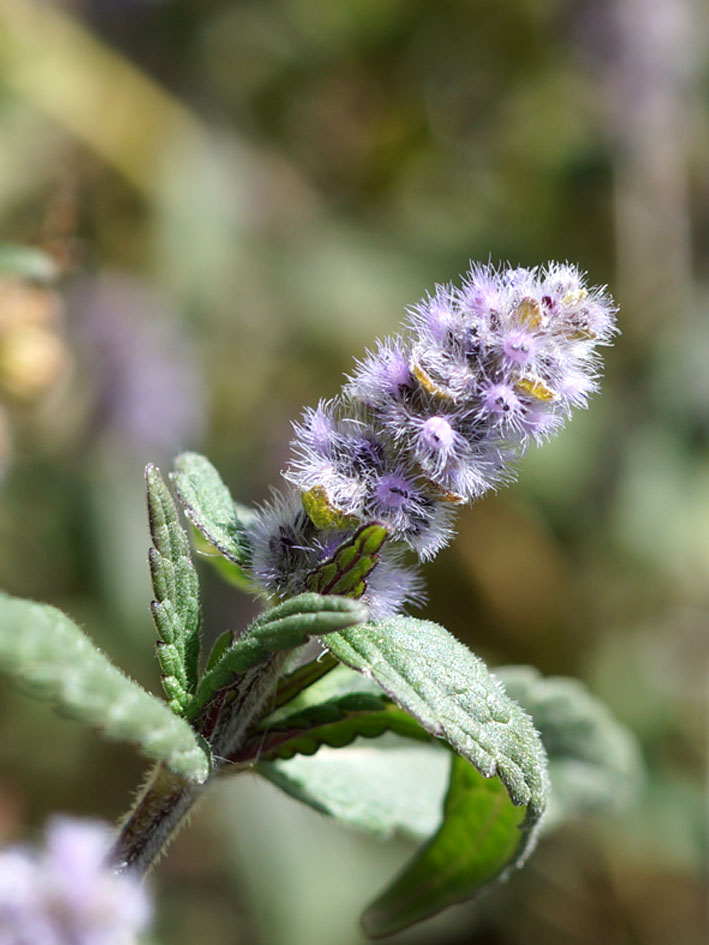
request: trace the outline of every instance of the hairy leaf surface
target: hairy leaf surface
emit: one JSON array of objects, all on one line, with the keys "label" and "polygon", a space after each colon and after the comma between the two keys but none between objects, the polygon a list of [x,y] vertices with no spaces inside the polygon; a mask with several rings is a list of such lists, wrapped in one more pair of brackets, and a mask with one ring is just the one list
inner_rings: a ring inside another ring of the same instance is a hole
[{"label": "hairy leaf surface", "polygon": [[177,509],[158,469],[150,464],[145,472],[150,530],[153,542],[149,555],[150,570],[155,599],[151,604],[151,611],[159,638],[157,653],[162,672],[162,683],[172,709],[179,715],[184,714],[197,683],[201,623],[198,578],[192,562],[188,538],[179,521]]},{"label": "hairy leaf surface", "polygon": [[56,608],[0,594],[0,669],[20,685],[28,695],[51,701],[59,713],[97,727],[109,738],[132,743],[147,757],[164,763],[174,772],[196,782],[204,782],[209,772],[210,760],[189,725],[173,713],[163,701],[154,697],[120,671],[95,646],[73,621]]},{"label": "hairy leaf surface", "polygon": [[295,648],[304,644],[312,637],[330,633],[361,622],[367,618],[367,608],[356,601],[347,598],[305,593],[267,610],[252,623],[246,632],[225,649],[211,668],[206,671],[200,682],[196,696],[189,710],[189,718],[193,719],[216,692],[248,669],[266,661],[271,654]]}]

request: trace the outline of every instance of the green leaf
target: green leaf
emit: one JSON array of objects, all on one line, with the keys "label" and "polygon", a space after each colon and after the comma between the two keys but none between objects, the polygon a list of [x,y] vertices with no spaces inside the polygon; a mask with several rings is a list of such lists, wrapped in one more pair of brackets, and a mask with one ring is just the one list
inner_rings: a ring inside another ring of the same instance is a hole
[{"label": "green leaf", "polygon": [[498,778],[486,779],[468,762],[460,756],[453,756],[449,788],[445,799],[443,821],[436,833],[388,890],[369,907],[362,918],[363,927],[371,937],[382,937],[398,931],[437,912],[445,905],[465,900],[502,875],[518,855],[520,831],[525,814],[524,809],[513,805],[502,782]]},{"label": "green leaf", "polygon": [[329,635],[322,641],[337,659],[374,680],[394,701],[413,715],[431,735],[445,739],[455,751],[470,761],[484,777],[499,776],[506,786],[514,804],[527,807],[529,822],[536,822],[544,809],[548,783],[544,750],[530,718],[506,694],[503,688],[482,662],[444,628],[434,623],[407,617],[395,617],[377,624],[367,624]]},{"label": "green leaf", "polygon": [[[448,905],[475,896],[481,887],[513,866],[520,865],[531,850],[546,803],[548,780],[544,749],[529,717],[507,695],[482,662],[443,628],[431,622],[398,616],[379,624],[369,624],[329,635],[323,642],[339,660],[374,680],[396,703],[412,715],[431,734],[445,740],[481,777],[455,765],[456,778],[468,785],[491,778],[484,791],[476,787],[471,803],[476,807],[493,794],[500,799],[491,831],[496,845],[492,852],[486,844],[478,844],[479,863],[474,849],[457,859],[461,874],[451,871],[443,884],[432,874],[424,884],[423,873],[437,869],[439,843],[448,848],[448,831],[442,832],[412,863],[367,915],[367,929],[371,935],[387,934],[427,916]],[[471,811],[464,815],[473,823],[476,815]],[[454,796],[461,791],[456,782]],[[450,807],[457,810],[458,800]]]},{"label": "green leaf", "polygon": [[593,811],[622,810],[634,800],[642,783],[643,773],[638,746],[632,734],[613,717],[607,706],[593,696],[579,680],[561,677],[543,677],[536,669],[526,666],[507,666],[495,670],[509,695],[531,715],[548,754],[551,785],[549,811],[544,823],[544,829],[551,829],[568,817]]},{"label": "green leaf", "polygon": [[205,668],[205,671],[212,669],[218,662],[227,649],[234,643],[234,635],[232,631],[228,630],[222,633],[215,641],[210,652]]},{"label": "green leaf", "polygon": [[374,738],[388,732],[423,741],[430,741],[430,735],[406,712],[401,709],[375,685],[364,679],[365,686],[357,685],[357,675],[343,666],[339,666],[323,680],[307,689],[285,707],[272,713],[261,721],[258,729],[235,755],[230,756],[229,761],[243,764],[259,760],[288,759],[296,755],[312,755],[323,745],[339,748],[349,745],[358,737]]},{"label": "green leaf", "polygon": [[369,523],[359,528],[352,537],[338,547],[332,556],[308,575],[307,583],[310,590],[323,594],[335,594],[358,598],[366,591],[366,579],[379,561],[378,553],[388,536],[387,529],[377,523]]},{"label": "green leaf", "polygon": [[291,796],[353,828],[369,832],[382,839],[401,833],[420,840],[430,835],[440,824],[442,802],[448,778],[451,754],[435,745],[419,745],[402,742],[382,748],[378,742],[336,750],[323,748],[314,757],[296,757],[289,761],[261,762],[255,767],[258,772]]},{"label": "green leaf", "polygon": [[184,508],[185,514],[207,541],[223,556],[240,567],[249,561],[249,544],[246,528],[254,513],[235,503],[228,489],[213,466],[204,456],[190,452],[184,452],[175,461],[176,470],[172,475],[178,497]]},{"label": "green leaf", "polygon": [[152,584],[156,599],[151,602],[151,611],[159,639],[157,653],[162,672],[162,683],[172,709],[178,715],[184,715],[197,684],[201,622],[198,578],[191,559],[188,537],[179,521],[177,509],[158,469],[149,464],[145,471],[149,523],[153,544],[149,552],[149,561]]},{"label": "green leaf", "polygon": [[188,717],[193,720],[214,694],[250,668],[266,661],[271,654],[297,648],[314,636],[320,636],[361,622],[367,618],[367,607],[347,598],[305,593],[271,608],[258,617],[243,634],[226,649],[212,667],[206,671],[199,684],[196,696],[188,711]]},{"label": "green leaf", "polygon": [[99,728],[107,738],[133,743],[147,758],[163,762],[174,772],[189,780],[201,783],[208,777],[210,760],[187,722],[173,714],[165,703],[151,695],[112,664],[68,617],[53,607],[15,598],[0,592],[0,664],[2,671],[19,683],[28,695],[51,701],[60,713]]}]

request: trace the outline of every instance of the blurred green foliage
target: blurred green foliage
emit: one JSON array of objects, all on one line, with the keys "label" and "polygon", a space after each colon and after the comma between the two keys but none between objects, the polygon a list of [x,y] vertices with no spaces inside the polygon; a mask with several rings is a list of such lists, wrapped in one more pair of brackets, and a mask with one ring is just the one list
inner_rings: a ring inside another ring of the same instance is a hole
[{"label": "blurred green foliage", "polygon": [[[156,692],[142,471],[147,460],[167,467],[178,450],[196,447],[208,455],[243,503],[262,500],[286,461],[290,422],[304,405],[334,394],[352,359],[434,283],[454,278],[474,258],[533,263],[567,257],[588,269],[592,283],[608,282],[620,302],[622,335],[608,355],[603,392],[559,439],[523,460],[519,483],[464,512],[457,541],[427,570],[431,597],[424,615],[447,626],[492,664],[529,662],[548,672],[577,675],[641,736],[650,779],[642,803],[622,820],[590,821],[545,839],[525,870],[487,898],[398,937],[402,943],[697,945],[704,941],[706,680],[709,556],[709,335],[703,314],[709,295],[709,184],[704,176],[709,128],[698,102],[707,83],[705,14],[693,0],[606,0],[600,2],[328,0],[65,0],[5,0],[0,6],[0,236],[5,244],[44,250],[62,275],[53,284],[37,283],[32,269],[0,277],[0,580],[7,591],[53,602],[91,626],[102,647]],[[248,777],[216,790],[158,870],[159,942],[355,945],[357,910],[411,850],[349,834]],[[0,745],[0,839],[9,841],[56,809],[116,817],[125,809],[142,767],[127,749],[102,744],[12,692],[2,692],[4,736]],[[203,568],[208,633],[245,625],[253,605]]]}]

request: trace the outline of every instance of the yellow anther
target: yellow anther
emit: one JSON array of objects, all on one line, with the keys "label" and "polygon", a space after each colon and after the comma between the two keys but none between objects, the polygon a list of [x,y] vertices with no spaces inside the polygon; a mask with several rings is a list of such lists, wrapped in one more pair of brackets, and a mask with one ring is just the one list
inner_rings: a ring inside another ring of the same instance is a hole
[{"label": "yellow anther", "polygon": [[430,478],[422,468],[418,466],[421,473],[425,478],[425,483],[426,491],[433,495],[438,500],[454,505],[459,505],[465,503],[465,497],[451,491],[447,490],[437,482]]},{"label": "yellow anther", "polygon": [[564,333],[569,340],[591,340],[597,337],[595,333],[590,330],[587,326],[577,325],[569,325],[567,330]]},{"label": "yellow anther", "polygon": [[562,305],[566,307],[574,306],[580,303],[587,297],[588,293],[589,292],[585,289],[570,290],[562,300]]},{"label": "yellow anther", "polygon": [[455,398],[445,389],[437,385],[430,376],[419,364],[415,363],[412,368],[412,373],[424,389],[434,396],[447,402],[454,402]]},{"label": "yellow anther", "polygon": [[548,402],[556,399],[556,393],[539,380],[530,378],[521,378],[517,381],[516,386],[520,391],[533,397],[543,402]]},{"label": "yellow anther", "polygon": [[541,308],[538,302],[534,299],[530,297],[524,297],[518,306],[516,313],[517,321],[522,324],[530,328],[537,328],[541,326],[543,318]]}]

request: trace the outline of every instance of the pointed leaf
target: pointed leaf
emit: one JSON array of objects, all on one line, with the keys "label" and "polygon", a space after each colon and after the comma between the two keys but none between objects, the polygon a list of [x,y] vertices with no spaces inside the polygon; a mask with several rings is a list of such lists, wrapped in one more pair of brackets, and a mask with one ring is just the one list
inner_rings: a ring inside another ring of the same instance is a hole
[{"label": "pointed leaf", "polygon": [[234,643],[234,635],[232,631],[227,630],[222,633],[215,641],[210,652],[205,668],[205,671],[212,669],[218,662],[226,651]]},{"label": "pointed leaf", "polygon": [[157,653],[162,672],[163,687],[168,696],[170,707],[179,715],[183,715],[196,687],[200,644],[200,611],[198,578],[191,559],[188,538],[179,521],[176,507],[158,469],[148,464],[145,473],[150,531],[153,542],[149,555],[150,573],[156,599],[151,604],[151,611],[159,638]]},{"label": "pointed leaf", "polygon": [[364,928],[371,937],[382,937],[396,932],[437,912],[444,906],[467,899],[504,873],[518,855],[520,831],[525,814],[524,809],[513,805],[502,782],[498,778],[486,779],[468,762],[460,756],[453,756],[449,788],[445,799],[443,821],[439,829],[388,890],[368,908],[361,920]]},{"label": "pointed leaf", "polygon": [[147,757],[164,763],[173,771],[192,781],[203,782],[209,773],[210,761],[190,726],[171,712],[167,705],[144,690],[112,664],[68,617],[53,607],[15,598],[0,592],[0,665],[2,671],[19,683],[28,695],[51,701],[60,713],[99,728],[106,737],[132,743]]},{"label": "pointed leaf", "polygon": [[[407,617],[396,617],[378,624],[369,624],[329,635],[323,642],[338,659],[374,680],[395,702],[417,719],[425,730],[444,740],[475,768],[475,773],[456,765],[454,771],[466,789],[484,779],[498,779],[476,790],[472,805],[485,807],[491,794],[503,799],[495,809],[503,820],[494,828],[495,850],[490,851],[485,844],[478,844],[480,861],[476,861],[474,852],[451,861],[459,865],[446,873],[445,883],[424,873],[438,869],[439,847],[421,853],[367,916],[369,934],[387,934],[465,898],[472,898],[484,884],[522,862],[532,849],[546,801],[548,782],[544,749],[529,717],[507,695],[482,662],[440,625]],[[448,848],[448,831],[430,843]],[[465,816],[474,820],[475,814],[468,812]],[[456,781],[455,794],[461,793]]]},{"label": "pointed leaf", "polygon": [[526,666],[507,666],[495,670],[509,695],[531,715],[547,751],[551,784],[549,811],[544,823],[544,830],[555,827],[563,820],[574,815],[597,810],[622,810],[635,798],[643,779],[642,765],[638,746],[632,734],[613,717],[607,706],[594,697],[579,680],[560,677],[543,677],[536,669]]},{"label": "pointed leaf", "polygon": [[358,598],[366,591],[366,579],[379,561],[378,553],[388,536],[387,529],[377,523],[369,523],[359,528],[352,537],[338,547],[332,556],[308,575],[307,583],[310,590],[325,594],[336,594]]},{"label": "pointed leaf", "polygon": [[382,839],[387,839],[398,833],[422,840],[434,831],[440,822],[442,801],[447,783],[451,754],[433,745],[418,745],[407,743],[380,748],[378,742],[337,750],[324,748],[312,757],[296,757],[289,761],[261,762],[255,767],[258,772],[294,798],[352,828],[367,831]]},{"label": "pointed leaf", "polygon": [[232,682],[249,668],[265,662],[271,654],[293,649],[304,644],[312,637],[326,634],[361,622],[367,618],[367,610],[365,606],[347,598],[306,593],[293,598],[266,611],[254,621],[244,634],[235,641],[203,676],[188,714],[189,719],[194,719],[215,693]]},{"label": "pointed leaf", "polygon": [[214,548],[229,561],[241,566],[248,561],[249,547],[246,526],[253,513],[234,502],[229,491],[216,470],[206,458],[196,453],[184,452],[175,461],[176,470],[172,475],[177,493],[187,517]]}]

